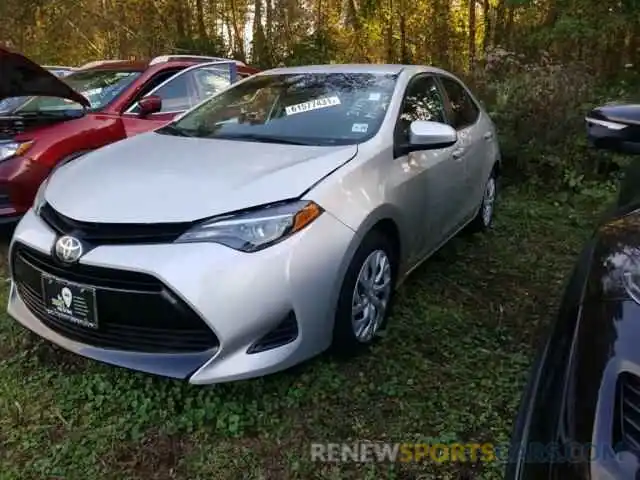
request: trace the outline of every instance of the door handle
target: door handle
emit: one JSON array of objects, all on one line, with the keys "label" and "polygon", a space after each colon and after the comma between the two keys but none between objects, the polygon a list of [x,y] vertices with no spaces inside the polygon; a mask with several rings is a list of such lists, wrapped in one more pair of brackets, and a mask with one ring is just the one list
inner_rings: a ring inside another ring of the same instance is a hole
[{"label": "door handle", "polygon": [[463,157],[465,153],[465,149],[461,148],[458,148],[452,152],[452,155],[454,159],[459,160]]},{"label": "door handle", "polygon": [[493,133],[491,132],[486,132],[483,136],[483,137],[485,140],[489,140],[493,138]]}]

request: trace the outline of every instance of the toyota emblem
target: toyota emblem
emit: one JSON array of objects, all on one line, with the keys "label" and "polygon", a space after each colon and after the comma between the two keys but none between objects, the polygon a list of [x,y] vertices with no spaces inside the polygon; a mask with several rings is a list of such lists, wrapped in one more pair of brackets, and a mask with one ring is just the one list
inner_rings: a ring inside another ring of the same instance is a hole
[{"label": "toyota emblem", "polygon": [[77,238],[70,236],[62,236],[57,241],[55,245],[55,253],[60,260],[66,263],[72,263],[77,261],[83,254],[83,247],[81,242]]}]

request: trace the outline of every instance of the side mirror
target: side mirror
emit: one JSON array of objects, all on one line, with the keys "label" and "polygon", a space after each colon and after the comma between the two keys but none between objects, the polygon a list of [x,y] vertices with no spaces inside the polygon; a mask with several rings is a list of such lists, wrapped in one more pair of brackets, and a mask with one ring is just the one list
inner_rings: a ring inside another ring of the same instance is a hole
[{"label": "side mirror", "polygon": [[145,117],[154,113],[161,111],[162,107],[162,99],[158,96],[152,95],[142,98],[138,103],[139,110],[138,115],[141,117]]},{"label": "side mirror", "polygon": [[595,148],[608,150],[620,153],[635,154],[640,154],[640,104],[609,104],[594,109],[585,118],[589,143]]},{"label": "side mirror", "polygon": [[408,144],[398,146],[396,149],[396,157],[403,155],[413,151],[441,149],[449,147],[453,145],[457,142],[457,131],[449,125],[438,122],[415,120],[410,125],[409,140]]}]

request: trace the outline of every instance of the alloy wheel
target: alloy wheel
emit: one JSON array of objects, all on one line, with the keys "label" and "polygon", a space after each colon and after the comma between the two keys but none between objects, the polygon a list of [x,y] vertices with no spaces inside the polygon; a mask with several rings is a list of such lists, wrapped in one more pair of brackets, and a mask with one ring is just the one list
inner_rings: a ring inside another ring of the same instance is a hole
[{"label": "alloy wheel", "polygon": [[378,331],[384,319],[391,294],[392,272],[389,258],[383,250],[378,249],[374,251],[366,258],[359,272],[352,298],[352,324],[353,332],[357,340],[362,343],[370,342]]}]

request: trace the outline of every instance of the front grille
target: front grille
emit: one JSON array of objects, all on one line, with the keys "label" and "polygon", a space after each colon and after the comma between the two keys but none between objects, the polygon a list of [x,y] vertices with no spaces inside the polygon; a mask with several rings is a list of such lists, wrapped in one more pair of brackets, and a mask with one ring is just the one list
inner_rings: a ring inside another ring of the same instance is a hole
[{"label": "front grille", "polygon": [[4,188],[0,187],[0,208],[7,208],[12,206],[8,191]]},{"label": "front grille", "polygon": [[25,128],[24,123],[20,117],[6,116],[0,116],[0,140],[8,140],[13,139],[14,136],[24,132]]},{"label": "front grille", "polygon": [[298,335],[298,326],[296,316],[292,310],[282,321],[279,325],[268,333],[255,343],[248,349],[247,353],[258,353],[283,346],[294,341]]},{"label": "front grille", "polygon": [[640,378],[629,372],[623,372],[618,379],[616,397],[616,405],[614,415],[613,444],[617,445],[617,449],[626,450],[631,450],[640,454]]},{"label": "front grille", "polygon": [[53,230],[62,235],[73,235],[93,244],[146,243],[169,243],[174,241],[192,225],[190,222],[141,224],[137,223],[99,223],[78,221],[65,216],[58,212],[49,204],[44,204],[40,211],[40,216]]},{"label": "front grille", "polygon": [[[218,347],[219,343],[215,334],[194,311],[153,276],[142,273],[103,268],[77,264],[70,266],[59,266],[48,256],[18,243],[14,247],[11,259],[13,276],[19,295],[32,313],[48,327],[67,338],[93,346],[131,351],[161,353],[176,353],[199,352]],[[87,328],[47,314],[42,292],[41,271],[73,283],[96,287],[96,307],[99,327],[95,329]]]},{"label": "front grille", "polygon": [[[55,124],[68,119],[63,116],[57,117],[30,115],[4,115],[0,114],[0,140],[11,139],[15,136],[33,128]],[[16,107],[20,104],[18,103]]]}]

